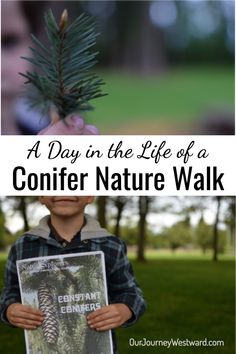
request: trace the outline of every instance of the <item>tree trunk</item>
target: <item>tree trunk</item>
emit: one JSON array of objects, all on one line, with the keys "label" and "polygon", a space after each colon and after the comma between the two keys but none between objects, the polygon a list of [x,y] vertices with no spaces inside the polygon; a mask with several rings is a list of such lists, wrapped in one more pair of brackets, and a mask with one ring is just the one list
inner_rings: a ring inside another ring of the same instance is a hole
[{"label": "tree trunk", "polygon": [[220,209],[222,197],[221,196],[217,196],[216,198],[217,202],[217,208],[216,212],[215,221],[213,227],[213,261],[217,261],[218,259],[218,252],[219,244],[218,246],[219,241],[219,237],[218,228],[219,221]]},{"label": "tree trunk", "polygon": [[126,202],[126,201],[125,197],[117,197],[115,200],[115,205],[117,209],[116,223],[114,229],[114,235],[119,236],[120,236],[120,224],[122,215]]},{"label": "tree trunk", "polygon": [[229,225],[230,233],[230,243],[233,250],[235,249],[235,214],[235,197],[229,197],[231,198],[230,203],[230,208],[229,206],[230,212],[230,221]]},{"label": "tree trunk", "polygon": [[106,216],[106,212],[107,198],[109,197],[105,196],[99,196],[97,199],[97,218],[101,226],[102,227],[106,228],[107,224]]},{"label": "tree trunk", "polygon": [[153,25],[150,20],[149,13],[150,1],[138,1],[134,2],[130,1],[126,2],[119,1],[117,4],[117,26],[119,26],[118,35],[112,46],[112,51],[113,63],[122,67],[130,71],[133,71],[144,74],[150,74],[163,71],[167,66],[167,61],[166,50],[164,40],[164,31]]},{"label": "tree trunk", "polygon": [[137,260],[142,262],[146,261],[145,256],[146,233],[146,220],[149,209],[149,201],[150,203],[149,197],[144,196],[140,196],[139,199],[139,228],[138,241]]},{"label": "tree trunk", "polygon": [[23,219],[24,227],[24,231],[28,231],[29,229],[29,224],[27,214],[27,204],[25,198],[26,197],[18,197],[20,198],[19,205],[19,211]]},{"label": "tree trunk", "polygon": [[5,250],[6,244],[4,235],[5,233],[6,228],[5,227],[5,219],[4,214],[2,210],[1,200],[0,202],[0,251],[3,250]]}]

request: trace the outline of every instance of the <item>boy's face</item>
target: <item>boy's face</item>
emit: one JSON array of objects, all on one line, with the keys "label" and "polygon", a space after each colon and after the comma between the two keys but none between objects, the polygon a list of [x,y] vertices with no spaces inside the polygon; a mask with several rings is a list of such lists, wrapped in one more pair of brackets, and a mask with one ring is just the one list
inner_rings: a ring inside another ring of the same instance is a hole
[{"label": "boy's face", "polygon": [[92,203],[94,199],[94,197],[90,196],[43,196],[39,197],[40,202],[46,206],[49,210],[52,215],[63,217],[69,217],[78,216],[84,213],[84,210],[87,204]]},{"label": "boy's face", "polygon": [[1,38],[1,57],[2,61],[1,72],[1,89],[3,98],[12,98],[19,94],[19,90],[21,90],[21,86],[25,80],[19,74],[19,72],[24,72],[30,69],[30,65],[27,61],[20,58],[20,56],[29,56],[30,54],[29,50],[30,40],[30,33],[28,24],[21,11],[19,2],[15,1],[3,1],[1,5],[2,9]]}]

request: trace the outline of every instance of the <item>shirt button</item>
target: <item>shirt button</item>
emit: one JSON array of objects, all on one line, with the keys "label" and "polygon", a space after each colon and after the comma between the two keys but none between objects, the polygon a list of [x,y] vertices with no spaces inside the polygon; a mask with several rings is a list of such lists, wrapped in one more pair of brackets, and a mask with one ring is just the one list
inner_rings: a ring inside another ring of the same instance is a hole
[{"label": "shirt button", "polygon": [[68,246],[67,245],[66,242],[63,242],[62,245],[64,247]]}]

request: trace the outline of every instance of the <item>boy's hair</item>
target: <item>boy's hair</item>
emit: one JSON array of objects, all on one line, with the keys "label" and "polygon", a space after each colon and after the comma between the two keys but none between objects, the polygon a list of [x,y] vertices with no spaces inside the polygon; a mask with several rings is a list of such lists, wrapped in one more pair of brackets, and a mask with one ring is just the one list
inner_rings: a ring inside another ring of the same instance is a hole
[{"label": "boy's hair", "polygon": [[19,5],[25,19],[29,25],[30,29],[30,32],[36,33],[37,34],[40,30],[42,26],[43,14],[45,9],[45,5],[47,5],[47,1],[19,1]]}]

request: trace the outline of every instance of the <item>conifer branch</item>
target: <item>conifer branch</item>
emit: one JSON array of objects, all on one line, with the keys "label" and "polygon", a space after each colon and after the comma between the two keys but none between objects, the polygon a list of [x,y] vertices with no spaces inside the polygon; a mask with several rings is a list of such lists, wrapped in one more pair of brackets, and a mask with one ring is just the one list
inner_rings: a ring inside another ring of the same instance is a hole
[{"label": "conifer branch", "polygon": [[92,19],[83,13],[73,22],[69,26],[67,10],[63,11],[60,21],[58,26],[51,10],[48,10],[45,15],[46,31],[49,43],[48,47],[32,35],[32,40],[35,47],[29,47],[32,53],[32,57],[20,57],[31,63],[37,70],[32,72],[20,73],[26,80],[25,84],[30,84],[29,89],[25,92],[30,103],[31,107],[39,108],[44,114],[52,108],[56,109],[60,119],[64,119],[68,115],[74,113],[93,109],[89,102],[90,100],[106,95],[102,93],[101,86],[105,83],[95,74],[91,70],[97,61],[96,58],[98,52],[94,52],[90,49],[95,45],[98,34],[94,31],[95,24]]}]

